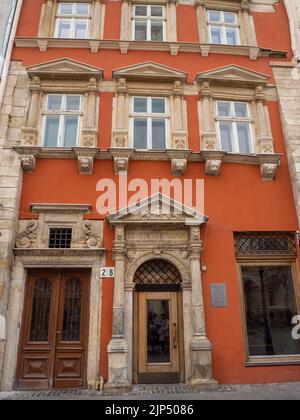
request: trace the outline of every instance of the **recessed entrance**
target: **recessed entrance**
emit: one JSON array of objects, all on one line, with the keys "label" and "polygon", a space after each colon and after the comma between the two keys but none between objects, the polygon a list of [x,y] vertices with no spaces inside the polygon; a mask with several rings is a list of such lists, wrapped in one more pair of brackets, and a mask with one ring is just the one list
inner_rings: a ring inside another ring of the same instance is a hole
[{"label": "recessed entrance", "polygon": [[135,382],[148,384],[155,383],[178,383],[184,380],[184,366],[182,354],[183,345],[182,330],[182,321],[181,278],[179,273],[175,267],[166,261],[156,260],[151,260],[140,267],[135,276],[136,289],[135,300],[135,330],[134,339],[135,343],[134,370],[134,376]]},{"label": "recessed entrance", "polygon": [[17,388],[22,389],[76,388],[83,388],[86,384],[86,357],[88,329],[89,286],[90,278],[88,271],[70,271],[66,272],[51,270],[38,272],[34,271],[29,273],[27,281],[20,352],[17,373]]}]

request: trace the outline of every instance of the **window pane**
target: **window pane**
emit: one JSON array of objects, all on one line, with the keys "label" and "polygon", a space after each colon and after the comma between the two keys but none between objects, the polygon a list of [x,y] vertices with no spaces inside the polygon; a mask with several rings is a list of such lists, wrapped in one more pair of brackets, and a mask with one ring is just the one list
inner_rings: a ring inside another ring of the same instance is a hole
[{"label": "window pane", "polygon": [[147,22],[145,21],[136,21],[135,24],[135,40],[140,41],[146,41],[147,39]]},{"label": "window pane", "polygon": [[166,112],[165,99],[159,99],[156,98],[152,99],[152,113],[156,113],[163,114]]},{"label": "window pane", "polygon": [[56,116],[47,116],[46,119],[45,124],[44,145],[46,147],[57,147],[58,142],[58,138],[59,126],[60,117]]},{"label": "window pane", "polygon": [[226,34],[227,44],[230,45],[236,45],[238,44],[237,31],[234,29],[228,29],[226,30]]},{"label": "window pane", "polygon": [[221,150],[223,151],[232,152],[232,124],[230,123],[226,123],[220,122],[222,123],[219,123],[220,132],[221,144]]},{"label": "window pane", "polygon": [[238,123],[237,126],[238,137],[239,147],[239,152],[242,153],[248,154],[252,152],[251,144],[250,125],[251,124],[242,123]]},{"label": "window pane", "polygon": [[235,103],[234,106],[235,112],[235,116],[239,118],[248,118],[248,107],[246,103]]},{"label": "window pane", "polygon": [[221,117],[229,117],[231,116],[231,112],[230,103],[228,102],[218,102],[217,106],[218,110],[218,116]]},{"label": "window pane", "polygon": [[134,122],[134,148],[137,149],[146,149],[148,148],[147,143],[147,119],[135,119]]},{"label": "window pane", "polygon": [[162,21],[158,21],[158,22],[153,21],[151,24],[151,40],[154,41],[163,41],[163,23]]},{"label": "window pane", "polygon": [[137,113],[147,113],[147,98],[134,98],[134,112]]},{"label": "window pane", "polygon": [[221,30],[220,28],[211,28],[211,40],[213,44],[220,44],[222,43]]},{"label": "window pane", "polygon": [[221,13],[217,11],[209,11],[208,16],[209,14],[209,21],[212,22],[220,22],[221,18]]},{"label": "window pane", "polygon": [[65,21],[59,20],[58,27],[58,37],[61,38],[69,38],[70,36],[71,22],[69,21]]},{"label": "window pane", "polygon": [[247,330],[250,356],[268,356],[293,355],[300,354],[300,341],[292,339],[292,319],[297,313],[295,294],[291,267],[242,267],[242,276],[245,304]]},{"label": "window pane", "polygon": [[47,110],[50,111],[57,111],[61,110],[62,106],[62,96],[60,95],[50,95],[48,96],[47,105]]},{"label": "window pane", "polygon": [[166,120],[164,119],[154,119],[152,122],[152,149],[157,150],[167,149],[166,148]]},{"label": "window pane", "polygon": [[89,5],[87,4],[76,4],[76,14],[81,15],[83,15],[88,16],[89,14]]},{"label": "window pane", "polygon": [[78,39],[83,39],[87,37],[87,22],[85,21],[76,21],[75,26],[75,38]]},{"label": "window pane", "polygon": [[147,6],[135,6],[135,16],[147,16]]},{"label": "window pane", "polygon": [[64,147],[72,147],[76,146],[77,142],[78,122],[78,117],[65,117],[64,136]]},{"label": "window pane", "polygon": [[65,15],[72,15],[73,4],[72,3],[68,4],[67,3],[63,3],[61,4],[60,5],[60,14]]},{"label": "window pane", "polygon": [[80,101],[81,103],[81,97],[77,95],[68,95],[66,99],[66,110],[69,111],[80,111],[81,107]]},{"label": "window pane", "polygon": [[151,16],[154,17],[163,17],[163,8],[160,6],[152,6],[151,9]]},{"label": "window pane", "polygon": [[224,13],[224,19],[225,23],[234,24],[236,24],[237,20],[236,18],[236,14],[235,13],[225,12]]}]

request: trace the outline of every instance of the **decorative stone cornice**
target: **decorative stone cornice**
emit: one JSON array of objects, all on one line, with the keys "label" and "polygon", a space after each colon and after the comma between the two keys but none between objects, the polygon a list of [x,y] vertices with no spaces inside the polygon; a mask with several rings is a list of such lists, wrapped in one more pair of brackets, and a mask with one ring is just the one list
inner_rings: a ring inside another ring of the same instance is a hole
[{"label": "decorative stone cornice", "polygon": [[23,256],[30,257],[28,256],[38,257],[87,257],[97,257],[103,255],[105,251],[105,248],[97,249],[86,249],[88,248],[80,249],[18,249],[14,248],[14,256]]},{"label": "decorative stone cornice", "polygon": [[252,59],[256,59],[260,57],[266,57],[287,58],[287,51],[274,51],[270,49],[265,49],[257,47],[245,46],[238,46],[192,43],[164,42],[143,42],[135,41],[101,40],[97,40],[97,49],[95,46],[95,40],[80,40],[49,38],[43,39],[33,38],[17,37],[15,41],[16,47],[25,48],[41,48],[43,52],[50,48],[68,48],[89,49],[93,52],[97,52],[99,49],[104,50],[118,50],[125,55],[130,51],[160,51],[169,52],[173,55],[180,53],[194,53],[206,56],[210,54],[221,54],[246,56]]},{"label": "decorative stone cornice", "polygon": [[74,213],[76,214],[80,213],[87,214],[85,213],[90,213],[92,206],[89,204],[31,204],[31,211],[34,213],[49,213],[66,214],[70,214]]}]

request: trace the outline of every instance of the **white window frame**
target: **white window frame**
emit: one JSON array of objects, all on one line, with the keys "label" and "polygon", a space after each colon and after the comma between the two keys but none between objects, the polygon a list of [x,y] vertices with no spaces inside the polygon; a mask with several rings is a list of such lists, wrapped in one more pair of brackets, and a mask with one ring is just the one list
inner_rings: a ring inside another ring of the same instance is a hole
[{"label": "white window frame", "polygon": [[[251,108],[250,104],[248,102],[240,101],[236,101],[216,100],[215,102],[216,124],[218,140],[219,148],[222,152],[222,141],[221,136],[220,123],[224,122],[232,124],[232,152],[227,152],[229,153],[238,154],[242,153],[239,149],[238,133],[237,128],[237,124],[240,123],[249,124],[250,144],[250,150],[249,154],[254,154],[254,134],[253,129],[254,125],[254,121],[252,117]],[[235,114],[234,104],[242,104],[247,106],[248,118],[236,117]],[[231,113],[230,117],[223,117],[218,115],[218,103],[226,103],[230,104],[230,109]]]},{"label": "white window frame", "polygon": [[[165,42],[166,40],[166,26],[167,21],[166,12],[166,8],[164,5],[158,4],[150,4],[152,5],[144,4],[134,4],[132,8],[132,39],[133,41],[144,42]],[[151,34],[152,24],[153,21],[158,21],[163,23],[163,37],[162,41],[153,41],[152,38]],[[147,38],[145,41],[137,40],[136,39],[135,27],[136,21],[146,21],[147,31]],[[151,8],[153,7],[161,7],[163,11],[163,16],[161,17],[155,17],[151,16]],[[137,6],[138,7],[141,6],[147,7],[147,16],[136,16],[135,11]]]},{"label": "white window frame", "polygon": [[[90,31],[91,13],[91,5],[87,3],[76,2],[72,3],[68,3],[60,2],[57,7],[56,21],[55,26],[55,37],[62,39],[59,35],[59,26],[61,22],[70,22],[70,33],[68,39],[88,39]],[[74,35],[76,35],[76,23],[82,21],[87,22],[85,37],[83,38],[78,38]],[[72,4],[72,14],[70,15],[63,14],[59,11],[62,4]],[[76,13],[76,5],[84,5],[88,6],[88,15],[81,15]]]},{"label": "white window frame", "polygon": [[[73,147],[77,147],[79,143],[79,135],[81,131],[82,117],[83,116],[82,107],[83,100],[82,95],[78,94],[58,94],[54,93],[45,95],[43,122],[43,128],[42,145],[46,148],[51,148],[48,146],[46,146],[46,121],[48,116],[54,116],[59,117],[59,125],[57,143],[55,147],[60,148],[66,148],[64,144],[64,137],[65,117],[71,116],[77,116],[78,118],[77,134],[76,139],[76,143]],[[61,110],[55,111],[47,110],[48,100],[49,96],[62,96],[62,101]],[[80,99],[80,111],[66,111],[67,96],[78,96]]]},{"label": "white window frame", "polygon": [[[219,45],[240,46],[241,44],[241,40],[240,31],[239,18],[238,13],[232,11],[228,11],[229,14],[230,13],[234,14],[236,17],[236,23],[233,23],[233,24],[225,22],[224,13],[226,13],[227,11],[209,9],[208,11],[207,9],[207,21],[209,36],[209,40],[211,44],[215,45]],[[226,31],[228,29],[235,29],[236,34],[237,38],[237,43],[235,44],[231,44],[227,42],[227,38]],[[212,35],[212,29],[215,28],[221,29],[221,44],[217,44],[213,42]],[[221,21],[219,22],[210,21],[210,12],[216,12],[220,13],[221,17]]]},{"label": "white window frame", "polygon": [[[143,151],[153,150],[152,131],[152,120],[159,119],[164,119],[166,123],[165,125],[166,149],[157,149],[160,150],[164,150],[168,149],[169,145],[169,134],[170,130],[169,128],[170,122],[169,99],[165,97],[147,96],[140,96],[136,95],[131,98],[130,126],[131,134],[131,147],[135,148],[134,129],[134,121],[137,119],[147,119],[147,149],[135,149]],[[165,99],[165,114],[153,113],[151,112],[152,102],[153,99]],[[147,99],[147,113],[140,113],[134,112],[134,101],[136,98],[141,99]]]}]

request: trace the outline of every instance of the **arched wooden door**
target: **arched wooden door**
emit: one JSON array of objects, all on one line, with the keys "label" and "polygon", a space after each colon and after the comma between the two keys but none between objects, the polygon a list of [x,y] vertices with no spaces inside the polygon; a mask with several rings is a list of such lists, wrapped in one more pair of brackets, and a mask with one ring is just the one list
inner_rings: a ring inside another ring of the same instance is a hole
[{"label": "arched wooden door", "polygon": [[181,382],[184,378],[183,345],[182,316],[181,291],[181,278],[180,274],[176,268],[168,262],[161,260],[151,260],[142,265],[137,271],[135,278],[136,287],[135,308],[135,342],[134,381],[140,383],[176,383]]},{"label": "arched wooden door", "polygon": [[31,272],[28,277],[23,319],[22,335],[21,339],[19,360],[17,374],[17,387],[21,389],[75,388],[81,388],[85,386],[86,380],[86,357],[88,330],[89,296],[89,272],[54,272],[50,270],[47,272]]}]

